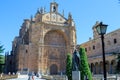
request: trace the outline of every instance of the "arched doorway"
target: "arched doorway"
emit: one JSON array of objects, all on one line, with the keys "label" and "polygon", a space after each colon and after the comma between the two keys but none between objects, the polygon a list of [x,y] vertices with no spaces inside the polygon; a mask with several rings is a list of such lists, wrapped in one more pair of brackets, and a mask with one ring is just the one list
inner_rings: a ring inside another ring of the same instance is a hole
[{"label": "arched doorway", "polygon": [[109,61],[106,61],[106,69],[107,73],[110,73],[110,66]]},{"label": "arched doorway", "polygon": [[114,60],[112,60],[111,63],[110,73],[112,74],[116,73],[115,72],[116,61]]},{"label": "arched doorway", "polygon": [[91,71],[94,75],[95,73],[95,67],[94,63],[91,63]]},{"label": "arched doorway", "polygon": [[103,62],[101,60],[100,65],[100,74],[103,74]]},{"label": "arched doorway", "polygon": [[95,64],[95,73],[98,74],[99,74],[99,66],[97,61]]},{"label": "arched doorway", "polygon": [[58,72],[58,68],[56,64],[52,64],[50,67],[50,75],[56,75]]}]

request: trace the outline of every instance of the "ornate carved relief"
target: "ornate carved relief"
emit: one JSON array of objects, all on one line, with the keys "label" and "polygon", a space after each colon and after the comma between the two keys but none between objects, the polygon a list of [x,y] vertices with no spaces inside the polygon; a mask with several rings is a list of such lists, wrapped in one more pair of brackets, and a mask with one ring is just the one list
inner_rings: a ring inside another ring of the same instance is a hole
[{"label": "ornate carved relief", "polygon": [[59,46],[65,46],[66,43],[65,42],[63,35],[62,35],[56,31],[52,31],[54,32],[48,32],[45,37],[45,45],[49,45],[50,47],[50,45]]},{"label": "ornate carved relief", "polygon": [[[50,65],[55,62],[57,63],[55,64],[63,64],[64,61],[65,63],[65,56],[66,52],[65,54],[66,50],[65,52],[66,46],[66,44],[63,34],[62,34],[58,31],[52,30],[54,31],[50,31],[45,35],[44,42],[45,46],[44,44],[45,47],[44,48],[45,53],[44,54],[44,59],[45,57],[48,58],[48,62],[47,60],[48,65]],[[62,69],[64,69],[63,67]]]}]

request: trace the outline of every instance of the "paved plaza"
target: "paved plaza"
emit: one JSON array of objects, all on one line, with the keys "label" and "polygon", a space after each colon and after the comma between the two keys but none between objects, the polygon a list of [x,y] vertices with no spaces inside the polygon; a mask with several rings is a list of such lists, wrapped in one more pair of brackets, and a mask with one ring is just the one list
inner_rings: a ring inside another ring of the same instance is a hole
[{"label": "paved plaza", "polygon": [[[32,76],[30,76],[30,79],[29,78],[29,76],[27,75],[21,75],[19,76],[17,77],[19,78],[11,79],[7,79],[7,80],[32,80]],[[34,76],[34,80],[47,80],[45,79],[41,79],[38,77]]]},{"label": "paved plaza", "polygon": [[[9,80],[28,80],[28,78],[16,78],[14,79],[6,79]],[[36,78],[33,80],[46,80],[44,79]]]}]

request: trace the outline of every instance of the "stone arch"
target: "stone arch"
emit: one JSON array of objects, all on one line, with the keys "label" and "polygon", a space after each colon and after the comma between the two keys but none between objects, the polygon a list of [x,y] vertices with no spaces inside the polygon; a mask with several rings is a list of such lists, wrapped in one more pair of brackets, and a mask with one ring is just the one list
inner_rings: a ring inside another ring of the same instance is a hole
[{"label": "stone arch", "polygon": [[95,64],[95,73],[98,74],[99,72],[99,66],[97,61]]},{"label": "stone arch", "polygon": [[[47,32],[46,33],[44,37],[44,43],[45,47],[44,52],[46,52],[45,55],[46,53],[48,57],[53,58],[51,57],[55,58],[56,55],[56,57],[61,55],[59,54],[61,53],[65,54],[67,51],[68,42],[68,38],[67,38],[65,33],[59,30],[51,30]],[[62,54],[61,56],[63,56]]]},{"label": "stone arch", "polygon": [[[46,31],[44,38],[44,54],[46,54],[46,56],[43,56],[47,58],[47,63],[44,64],[48,65],[55,62],[57,66],[58,64],[59,66],[58,71],[64,71],[65,69],[65,65],[67,64],[64,63],[66,59],[66,54],[68,51],[68,38],[67,38],[65,33],[63,31],[59,30],[51,30],[47,32]],[[50,73],[52,74],[55,72]],[[53,71],[55,71],[54,69]]]},{"label": "stone arch", "polygon": [[[68,44],[69,42],[68,42],[68,38],[65,33],[62,31],[61,30],[50,30],[50,31],[46,32],[45,36],[44,36],[44,45],[45,45],[45,49],[46,49],[45,51],[46,53],[49,54],[49,53],[55,53],[57,55],[57,53],[65,53],[68,52]],[[47,50],[47,51],[46,51]],[[58,55],[59,56],[59,55]],[[61,55],[62,56],[62,55]]]},{"label": "stone arch", "polygon": [[[60,35],[65,40],[66,45],[68,45],[69,42],[67,35],[62,31],[61,30],[50,30],[46,32],[44,37],[44,44],[47,44],[48,42],[46,42],[46,40],[50,40],[51,38],[54,38],[56,36],[58,37],[57,35]],[[55,39],[52,40],[57,41]],[[54,34],[57,34],[57,35]],[[51,36],[51,37],[50,36]],[[49,37],[50,37],[50,38]]]},{"label": "stone arch", "polygon": [[100,74],[104,73],[103,72],[103,62],[101,60],[100,65]]},{"label": "stone arch", "polygon": [[95,67],[93,63],[91,63],[91,72],[94,73],[94,71]]},{"label": "stone arch", "polygon": [[57,75],[58,73],[58,68],[56,64],[52,64],[50,67],[50,75]]},{"label": "stone arch", "polygon": [[108,74],[110,70],[110,66],[109,61],[106,61],[106,71]]},{"label": "stone arch", "polygon": [[110,73],[112,74],[116,73],[115,72],[116,61],[114,60],[111,61]]}]

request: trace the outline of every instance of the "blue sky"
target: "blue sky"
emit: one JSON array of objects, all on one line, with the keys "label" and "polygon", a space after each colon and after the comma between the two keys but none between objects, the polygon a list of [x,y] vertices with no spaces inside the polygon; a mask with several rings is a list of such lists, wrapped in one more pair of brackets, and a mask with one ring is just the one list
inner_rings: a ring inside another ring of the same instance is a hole
[{"label": "blue sky", "polygon": [[[59,5],[59,13],[63,13],[62,12],[64,9],[66,19],[68,16],[68,14],[70,11],[76,24],[77,36],[77,44],[80,44],[85,42],[89,40],[89,37],[93,37],[92,27],[95,23],[97,21],[104,21],[102,22],[109,25],[107,30],[107,34],[108,33],[117,29],[120,28],[120,5],[118,0],[56,0],[56,1]],[[22,24],[24,19],[30,19],[31,14],[32,15],[34,16],[37,11],[37,9],[42,7],[46,7],[46,11],[49,12],[50,6],[50,2],[54,1],[52,0],[1,0],[0,3],[0,28],[1,26],[0,33],[0,43],[4,45],[5,51],[11,51],[12,43],[13,40],[15,36],[18,36],[19,32],[19,30]]]}]

